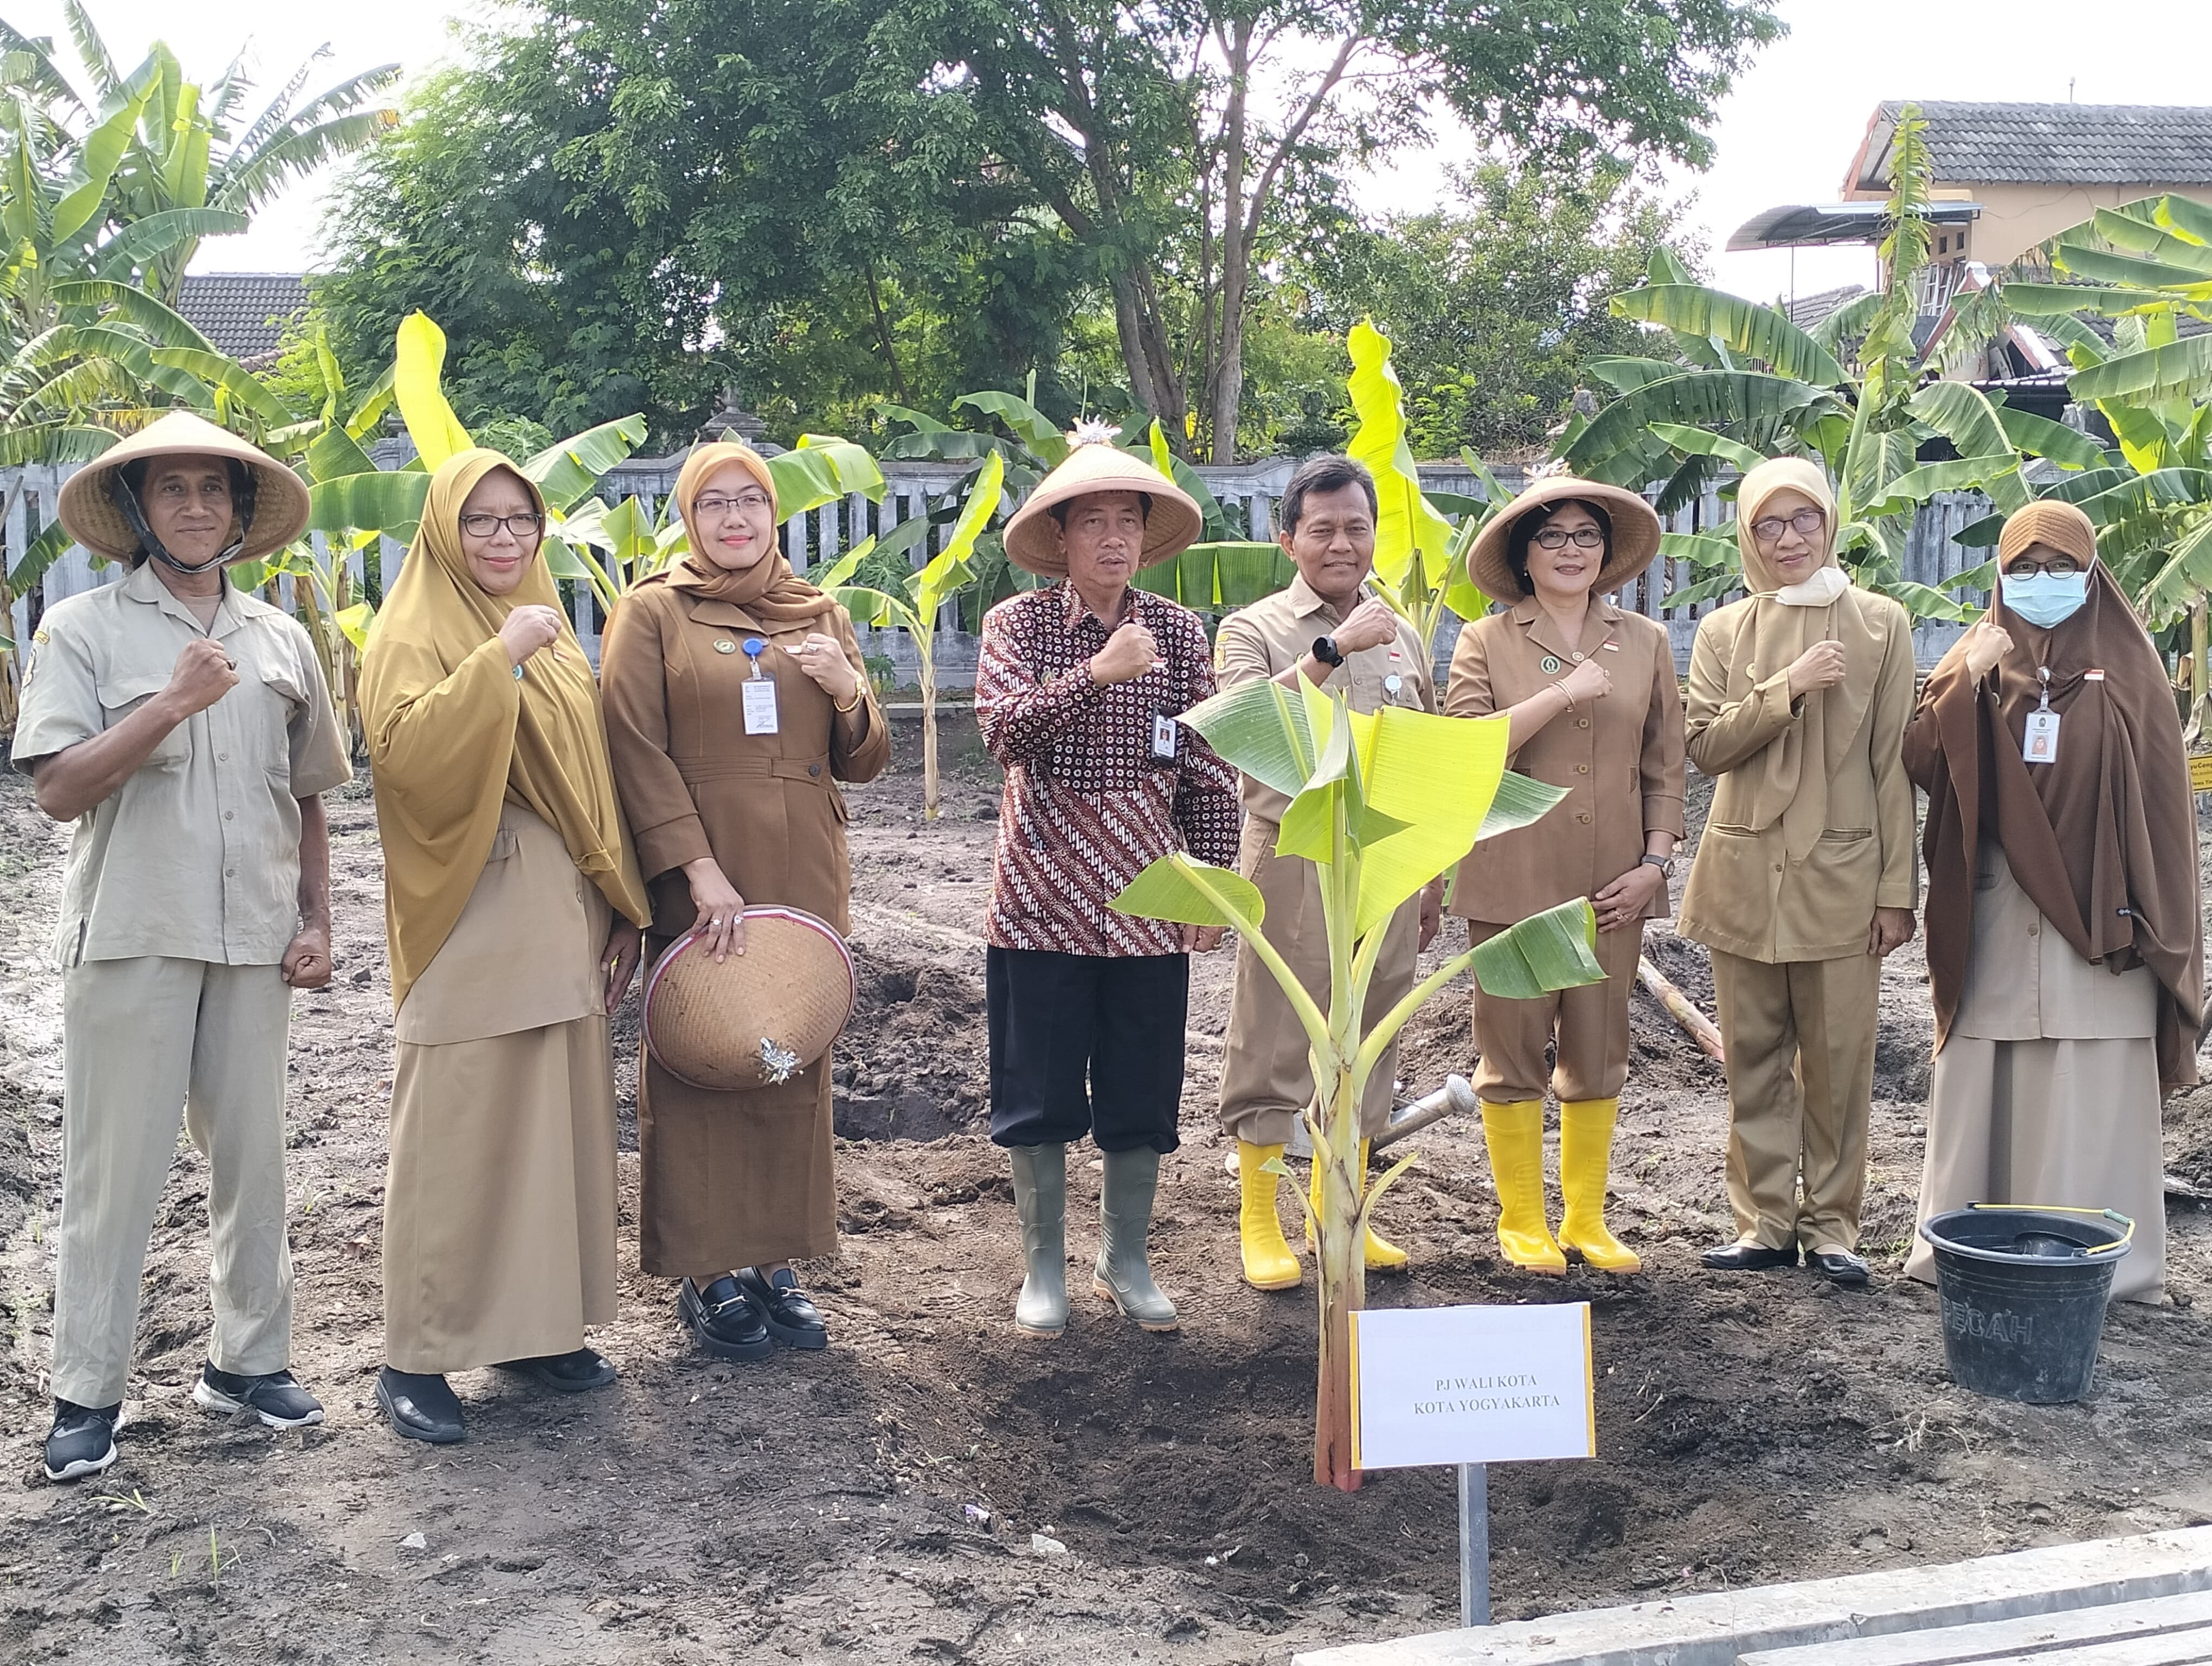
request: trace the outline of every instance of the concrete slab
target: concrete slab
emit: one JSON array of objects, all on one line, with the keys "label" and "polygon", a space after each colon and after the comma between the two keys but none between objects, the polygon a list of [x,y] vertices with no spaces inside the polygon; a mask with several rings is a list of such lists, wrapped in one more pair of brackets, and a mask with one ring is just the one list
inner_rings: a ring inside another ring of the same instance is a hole
[{"label": "concrete slab", "polygon": [[1735,1666],[1740,1654],[2057,1613],[2212,1590],[2212,1526],[2051,1547],[1962,1562],[1723,1592],[1306,1652],[1295,1657],[1296,1666]]},{"label": "concrete slab", "polygon": [[2093,1607],[1976,1624],[1740,1654],[1737,1666],[1965,1666],[2023,1657],[2040,1658],[2082,1646],[2136,1639],[2160,1639],[2179,1634],[2185,1647],[2212,1647],[2212,1591]]},{"label": "concrete slab", "polygon": [[1989,1662],[1987,1666],[2203,1666],[2212,1660],[2212,1643],[2203,1632],[2195,1632],[2160,1637],[2096,1644],[2047,1652],[2008,1656]]}]

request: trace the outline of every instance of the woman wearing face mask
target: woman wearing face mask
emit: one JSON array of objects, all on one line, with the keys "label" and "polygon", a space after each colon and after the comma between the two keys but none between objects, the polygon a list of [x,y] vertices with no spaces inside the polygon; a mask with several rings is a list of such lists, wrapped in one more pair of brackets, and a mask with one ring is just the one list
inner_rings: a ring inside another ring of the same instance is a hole
[{"label": "woman wearing face mask", "polygon": [[634,975],[647,902],[615,797],[597,688],[540,554],[545,509],[535,489],[497,452],[471,448],[447,461],[432,477],[419,532],[363,654],[360,695],[384,852],[396,1051],[383,1245],[386,1363],[374,1395],[398,1435],[438,1444],[465,1438],[463,1414],[445,1373],[498,1362],[562,1393],[611,1384],[615,1367],[585,1344],[584,1329],[613,1320],[616,1289],[616,1098],[607,1019]]},{"label": "woman wearing face mask", "polygon": [[[616,777],[654,902],[648,964],[696,926],[716,959],[745,952],[744,909],[784,903],[848,930],[850,878],[841,782],[872,780],[890,762],[890,732],[872,695],[851,619],[832,597],[794,575],[776,542],[779,517],[773,478],[763,459],[743,445],[724,442],[695,447],[678,478],[672,498],[689,532],[690,553],[673,569],[635,587],[614,613],[602,664]],[[777,1346],[819,1350],[828,1332],[788,1262],[831,1253],[836,1237],[830,1059],[827,1053],[784,1083],[744,1091],[717,1091],[682,1082],[644,1054],[640,1073],[641,1260],[645,1273],[678,1280],[678,1313],[706,1353],[727,1360],[758,1361]]]},{"label": "woman wearing face mask", "polygon": [[[2194,1085],[2203,976],[2195,816],[2179,715],[2161,659],[2096,555],[2094,526],[2071,504],[2039,500],[2008,520],[1999,544],[1999,594],[1932,672],[1905,739],[1905,766],[1927,794],[1928,954],[1937,1029],[1919,1219],[1983,1201],[2113,1208],[2136,1221],[2133,1250],[2117,1265],[2112,1297],[2155,1301],[2163,1289],[2165,1256],[2160,1148],[2160,1093]],[[1932,1251],[1917,1237],[1906,1273],[1932,1282]]]}]

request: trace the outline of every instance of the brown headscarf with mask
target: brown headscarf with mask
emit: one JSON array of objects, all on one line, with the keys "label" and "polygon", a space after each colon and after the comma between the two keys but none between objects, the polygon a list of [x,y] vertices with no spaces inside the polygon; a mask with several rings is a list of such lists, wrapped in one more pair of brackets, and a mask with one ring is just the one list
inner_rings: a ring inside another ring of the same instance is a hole
[{"label": "brown headscarf with mask", "polygon": [[[1927,946],[1940,1051],[1958,1008],[1968,962],[1978,843],[1996,836],[2016,882],[2079,956],[2118,971],[2148,964],[2160,985],[2157,1037],[2160,1079],[2167,1091],[2197,1083],[2196,1041],[2203,994],[2203,943],[2194,809],[2178,710],[2160,654],[2096,554],[2094,526],[2073,505],[2042,499],[2008,520],[1998,549],[2000,569],[2036,544],[2071,556],[2087,576],[2086,602],[2050,629],[2030,625],[2005,605],[2000,586],[1987,617],[2010,635],[2012,646],[1985,679],[1968,676],[1963,641],[1954,646],[1930,676],[1904,745],[1906,768],[1929,796],[1923,847],[1929,873]],[[2060,727],[2055,761],[2030,766],[2021,756],[2027,714],[2041,705],[2043,668]]]},{"label": "brown headscarf with mask", "polygon": [[748,447],[723,441],[695,447],[680,472],[672,495],[689,536],[690,551],[667,581],[672,587],[742,607],[762,626],[800,624],[833,611],[838,605],[835,599],[793,573],[772,532],[770,551],[750,567],[734,570],[719,565],[708,556],[694,508],[697,496],[714,475],[732,463],[744,470],[769,497],[771,525],[781,525],[776,489],[766,460]]},{"label": "brown headscarf with mask", "polygon": [[395,1012],[457,923],[489,855],[505,800],[528,806],[560,835],[577,867],[623,915],[643,926],[650,909],[614,792],[596,680],[565,618],[558,640],[526,661],[519,678],[498,635],[514,607],[537,604],[561,611],[560,595],[543,559],[529,561],[514,591],[495,598],[468,571],[458,523],[469,493],[495,470],[508,470],[544,513],[538,490],[499,452],[474,447],[451,457],[432,477],[418,532],[363,651],[359,693],[386,860],[387,929]]},{"label": "brown headscarf with mask", "polygon": [[[1738,491],[1736,528],[1742,571],[1753,608],[1739,635],[1726,692],[1731,700],[1747,699],[1765,680],[1786,669],[1815,642],[1833,639],[1844,644],[1846,665],[1868,668],[1879,663],[1883,649],[1856,609],[1838,603],[1848,584],[1835,585],[1836,595],[1822,605],[1795,605],[1758,544],[1752,528],[1776,493],[1797,491],[1821,510],[1825,525],[1816,541],[1822,555],[1819,570],[1835,569],[1836,508],[1832,492],[1820,465],[1803,459],[1782,457],[1758,465],[1744,476]],[[1826,823],[1829,781],[1859,736],[1876,685],[1869,675],[1804,695],[1803,717],[1735,773],[1749,780],[1747,824],[1755,831],[1781,822],[1791,860],[1802,860],[1818,841]]]}]

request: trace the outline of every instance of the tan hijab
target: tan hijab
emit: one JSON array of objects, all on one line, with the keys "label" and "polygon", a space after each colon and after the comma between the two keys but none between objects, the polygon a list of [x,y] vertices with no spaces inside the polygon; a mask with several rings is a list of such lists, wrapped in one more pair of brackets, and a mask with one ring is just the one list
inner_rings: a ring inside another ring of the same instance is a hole
[{"label": "tan hijab", "polygon": [[1750,612],[1739,632],[1728,688],[1730,700],[1741,700],[1817,642],[1831,639],[1843,643],[1849,671],[1844,683],[1802,696],[1802,718],[1736,773],[1749,779],[1749,824],[1756,831],[1781,822],[1790,857],[1800,860],[1810,854],[1826,824],[1829,782],[1863,726],[1881,650],[1858,611],[1855,593],[1847,588],[1823,606],[1792,605],[1782,599],[1780,581],[1760,553],[1752,526],[1777,492],[1795,489],[1820,508],[1826,519],[1822,568],[1835,568],[1836,505],[1823,470],[1803,458],[1780,458],[1760,464],[1744,476],[1738,491],[1736,531]]},{"label": "tan hijab", "polygon": [[777,516],[777,494],[771,472],[759,454],[740,443],[724,441],[695,447],[680,472],[672,494],[690,538],[690,551],[668,581],[673,587],[742,607],[764,627],[800,625],[836,610],[836,599],[793,573],[780,546],[749,568],[736,571],[719,566],[707,554],[692,504],[708,480],[726,465],[735,463],[750,475],[769,498],[772,516]]},{"label": "tan hijab", "polygon": [[518,680],[497,634],[516,605],[561,606],[557,589],[542,559],[529,562],[519,587],[503,598],[487,594],[467,571],[458,521],[469,492],[496,468],[513,471],[543,512],[538,491],[501,453],[476,447],[454,455],[433,477],[418,533],[363,652],[359,697],[372,763],[379,825],[386,855],[387,928],[395,1012],[456,924],[489,855],[504,800],[510,797],[532,809],[561,835],[578,868],[620,913],[643,926],[650,909],[614,792],[597,686],[580,645],[566,624],[555,647],[531,657]]}]

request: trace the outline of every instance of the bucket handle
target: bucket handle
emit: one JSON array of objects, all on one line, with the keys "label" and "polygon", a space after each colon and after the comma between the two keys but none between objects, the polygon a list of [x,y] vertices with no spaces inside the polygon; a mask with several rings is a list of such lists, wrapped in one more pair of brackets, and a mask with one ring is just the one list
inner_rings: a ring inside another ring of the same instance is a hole
[{"label": "bucket handle", "polygon": [[2131,1243],[2136,1226],[2135,1219],[2112,1210],[2041,1204],[1978,1202],[1970,1206],[1972,1209],[1998,1211],[2021,1210],[2073,1214],[2108,1220],[2122,1225],[2125,1229],[2121,1237],[2114,1243],[2083,1249],[2085,1257],[2120,1252]]}]

